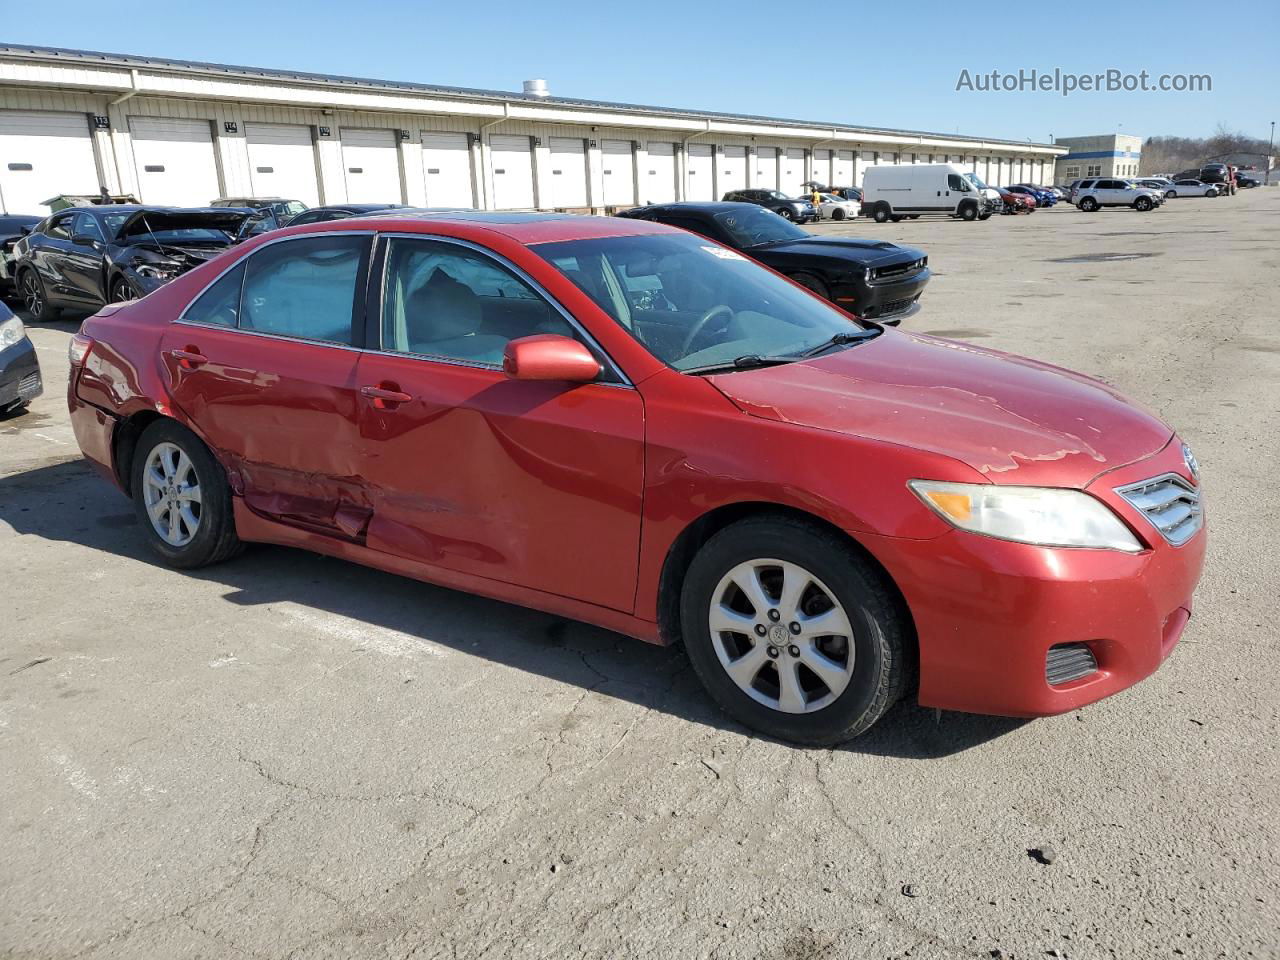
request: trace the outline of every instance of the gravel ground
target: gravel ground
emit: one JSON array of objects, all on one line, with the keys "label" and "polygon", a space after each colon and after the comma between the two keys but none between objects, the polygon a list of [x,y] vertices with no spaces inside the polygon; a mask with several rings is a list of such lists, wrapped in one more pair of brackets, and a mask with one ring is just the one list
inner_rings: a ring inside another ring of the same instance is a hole
[{"label": "gravel ground", "polygon": [[1027,723],[897,706],[872,733],[839,750],[805,750],[756,738],[709,707],[681,651],[651,648],[608,632],[294,551],[259,547],[232,563],[190,575],[156,565],[135,526],[130,506],[80,462],[64,408],[66,343],[75,321],[33,328],[49,387],[27,415],[0,423],[0,777],[0,955],[7,958],[436,957],[477,958],[1280,957],[1277,596],[1280,333],[1277,329],[1280,191],[1257,189],[1231,199],[1175,201],[1159,212],[1050,210],[974,225],[944,220],[820,225],[816,231],[897,239],[927,249],[936,275],[910,327],[1044,359],[1103,377],[1175,423],[1202,462],[1212,534],[1209,562],[1186,637],[1161,671],[1134,689],[1075,714]]}]

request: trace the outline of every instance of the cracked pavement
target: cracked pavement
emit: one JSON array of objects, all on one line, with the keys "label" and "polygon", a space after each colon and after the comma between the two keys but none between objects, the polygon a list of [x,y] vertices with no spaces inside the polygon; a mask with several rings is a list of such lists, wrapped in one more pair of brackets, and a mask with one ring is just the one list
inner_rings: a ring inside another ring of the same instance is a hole
[{"label": "cracked pavement", "polygon": [[[65,413],[66,344],[74,319],[33,329],[48,387],[27,416],[0,421],[0,733],[0,958],[622,958],[1071,957],[1278,957],[1280,813],[1276,647],[1280,352],[1275,306],[1280,264],[1280,189],[1256,189],[1232,199],[1172,202],[1161,212],[1047,210],[979,225],[932,221],[822,225],[816,230],[899,239],[927,249],[936,275],[910,328],[1031,355],[1103,377],[1178,425],[1204,469],[1212,537],[1208,565],[1186,637],[1160,672],[1134,689],[1075,714],[1032,722],[942,713],[901,703],[868,735],[836,751],[803,750],[751,736],[708,704],[681,651],[654,648],[594,628],[283,548],[254,548],[234,562],[192,574],[163,569],[147,552],[128,503],[81,464]],[[1137,261],[1049,262],[1103,252],[1154,253]],[[1052,866],[1027,855],[1045,843],[1058,851]]]}]

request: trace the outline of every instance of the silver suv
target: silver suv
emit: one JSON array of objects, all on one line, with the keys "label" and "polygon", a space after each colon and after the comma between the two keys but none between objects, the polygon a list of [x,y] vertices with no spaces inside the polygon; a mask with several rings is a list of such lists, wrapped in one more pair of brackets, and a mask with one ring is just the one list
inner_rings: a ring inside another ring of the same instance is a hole
[{"label": "silver suv", "polygon": [[1157,207],[1164,202],[1163,194],[1150,188],[1138,187],[1124,180],[1104,178],[1091,178],[1080,181],[1072,190],[1071,200],[1081,211],[1092,212],[1106,206],[1130,206],[1139,211],[1147,211]]}]

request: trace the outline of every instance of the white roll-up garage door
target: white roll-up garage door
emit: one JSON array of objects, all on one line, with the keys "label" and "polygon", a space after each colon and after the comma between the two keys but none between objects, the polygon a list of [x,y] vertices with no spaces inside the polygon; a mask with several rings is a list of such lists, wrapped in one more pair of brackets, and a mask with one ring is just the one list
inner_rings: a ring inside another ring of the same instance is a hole
[{"label": "white roll-up garage door", "polygon": [[315,150],[310,126],[304,125],[245,123],[245,130],[252,188],[256,196],[299,200],[311,207],[320,204]]},{"label": "white roll-up garage door", "polygon": [[848,186],[853,185],[854,177],[854,151],[842,150],[837,150],[833,158],[832,167],[832,186]]},{"label": "white roll-up garage door", "polygon": [[721,155],[718,182],[721,196],[728,191],[745,189],[747,185],[747,159],[745,146],[725,146]]},{"label": "white roll-up garage door", "polygon": [[710,201],[716,199],[715,192],[712,147],[706,144],[687,144],[686,166],[687,174],[685,199],[692,201]]},{"label": "white roll-up garage door", "polygon": [[640,200],[644,204],[673,202],[676,198],[676,178],[675,145],[669,142],[650,142],[647,146],[647,153],[640,188]]},{"label": "white roll-up garage door", "polygon": [[184,206],[205,206],[222,195],[220,187],[210,121],[145,117],[128,117],[140,198],[146,204]]},{"label": "white roll-up garage door", "polygon": [[403,203],[400,173],[399,153],[395,132],[388,129],[369,129],[343,128],[341,132],[344,172],[348,203]]},{"label": "white roll-up garage door", "polygon": [[831,158],[832,150],[818,148],[813,150],[813,158],[812,179],[826,185],[831,185]]},{"label": "white roll-up garage door", "polygon": [[466,133],[424,133],[422,137],[422,161],[426,201],[427,205],[433,207],[459,207],[470,208],[474,206],[471,150]]},{"label": "white roll-up garage door", "polygon": [[528,136],[492,135],[490,139],[491,157],[494,190],[493,205],[494,209],[529,209],[534,207],[533,165],[530,140]]},{"label": "white roll-up garage door", "polygon": [[604,204],[611,206],[630,206],[636,203],[633,151],[631,140],[603,140],[601,144],[601,155]]},{"label": "white roll-up garage door", "polygon": [[789,195],[796,195],[802,191],[801,183],[805,180],[804,149],[790,148],[785,151],[781,164],[780,189]]},{"label": "white roll-up garage door", "polygon": [[550,195],[543,199],[543,205],[555,208],[581,208],[587,206],[587,188],[585,142],[579,138],[553,138],[549,140],[549,175],[543,181]]},{"label": "white roll-up garage door", "polygon": [[773,147],[758,147],[756,153],[756,173],[755,186],[764,189],[778,189],[778,149]]},{"label": "white roll-up garage door", "polygon": [[9,214],[48,215],[42,202],[60,194],[98,194],[99,186],[87,117],[80,113],[53,113],[18,111],[0,111],[0,210]]}]

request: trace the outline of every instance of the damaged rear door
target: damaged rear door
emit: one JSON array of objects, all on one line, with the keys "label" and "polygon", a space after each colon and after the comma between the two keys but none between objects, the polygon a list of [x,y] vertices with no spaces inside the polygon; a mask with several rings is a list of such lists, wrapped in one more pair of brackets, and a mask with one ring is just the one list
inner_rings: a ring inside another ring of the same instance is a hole
[{"label": "damaged rear door", "polygon": [[286,238],[261,246],[206,289],[170,327],[163,341],[161,358],[170,378],[172,400],[228,466],[232,487],[253,511],[282,521],[360,540],[369,514],[364,486],[359,477],[356,369],[363,341],[365,288],[372,235],[366,232],[343,231]]}]

